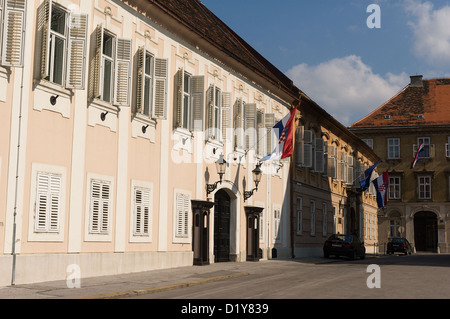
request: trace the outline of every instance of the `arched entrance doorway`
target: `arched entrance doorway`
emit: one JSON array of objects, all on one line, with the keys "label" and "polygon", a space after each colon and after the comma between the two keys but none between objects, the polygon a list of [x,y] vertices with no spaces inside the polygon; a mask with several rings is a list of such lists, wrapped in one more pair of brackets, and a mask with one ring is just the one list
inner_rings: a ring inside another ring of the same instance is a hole
[{"label": "arched entrance doorway", "polygon": [[231,200],[230,197],[225,190],[221,189],[222,190],[217,191],[214,197],[215,206],[214,209],[214,258],[215,262],[223,262],[230,261],[230,204]]},{"label": "arched entrance doorway", "polygon": [[414,217],[414,235],[415,247],[417,251],[437,251],[437,240],[438,236],[437,229],[437,217],[435,213],[422,211],[415,214]]}]

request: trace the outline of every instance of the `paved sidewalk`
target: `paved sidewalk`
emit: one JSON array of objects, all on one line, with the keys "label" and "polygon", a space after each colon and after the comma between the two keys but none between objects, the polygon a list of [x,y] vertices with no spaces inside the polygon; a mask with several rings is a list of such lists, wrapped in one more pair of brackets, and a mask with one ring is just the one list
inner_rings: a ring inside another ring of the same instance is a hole
[{"label": "paved sidewalk", "polygon": [[[202,266],[191,266],[127,274],[89,278],[82,278],[80,282],[80,288],[68,288],[66,280],[29,284],[17,285],[0,288],[0,299],[97,299],[120,298],[153,293],[171,289],[175,289],[222,280],[226,280],[233,277],[246,276],[255,272],[258,268],[276,266],[277,263],[286,263],[295,261],[291,260],[262,260],[258,262],[234,262],[218,263]],[[296,258],[295,262],[315,264],[335,262],[319,258]]]}]

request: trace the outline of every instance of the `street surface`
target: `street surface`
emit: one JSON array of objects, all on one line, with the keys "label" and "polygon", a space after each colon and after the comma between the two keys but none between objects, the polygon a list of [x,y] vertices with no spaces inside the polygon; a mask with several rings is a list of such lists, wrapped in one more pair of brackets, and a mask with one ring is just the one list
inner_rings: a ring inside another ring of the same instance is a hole
[{"label": "street surface", "polygon": [[[233,277],[222,281],[218,281],[195,286],[132,297],[134,299],[272,299],[401,299],[413,298],[418,299],[450,299],[450,254],[415,254],[410,256],[383,256],[361,260],[335,259],[313,259],[309,263],[285,260],[255,263],[254,268],[245,276]],[[235,272],[240,271],[239,263],[235,263]],[[374,272],[374,268],[378,268],[378,272]],[[368,265],[378,265],[373,267]]]}]

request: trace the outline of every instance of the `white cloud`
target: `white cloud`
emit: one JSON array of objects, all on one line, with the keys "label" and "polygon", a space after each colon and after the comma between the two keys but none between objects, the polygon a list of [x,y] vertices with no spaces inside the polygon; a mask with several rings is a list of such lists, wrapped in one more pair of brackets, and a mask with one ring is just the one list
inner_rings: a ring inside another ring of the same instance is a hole
[{"label": "white cloud", "polygon": [[443,6],[442,8],[435,10],[434,5],[430,2],[423,2],[415,0],[406,1],[406,11],[410,13],[415,20],[408,22],[413,31],[415,38],[413,50],[418,57],[425,58],[430,65],[437,66],[441,66],[450,63],[450,6]]},{"label": "white cloud", "polygon": [[363,62],[359,56],[351,55],[343,58],[337,58],[312,66],[304,63],[293,67],[287,72],[287,76],[293,80],[296,85],[312,99],[344,125],[348,126],[360,119],[381,105],[397,93],[409,83],[409,77],[406,73],[396,74],[388,73],[384,76],[373,73],[371,68]]}]

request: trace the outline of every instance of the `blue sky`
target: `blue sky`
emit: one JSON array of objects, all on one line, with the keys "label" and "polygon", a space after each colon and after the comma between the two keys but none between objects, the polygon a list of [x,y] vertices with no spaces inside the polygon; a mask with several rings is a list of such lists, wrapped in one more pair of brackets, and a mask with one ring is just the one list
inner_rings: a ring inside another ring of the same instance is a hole
[{"label": "blue sky", "polygon": [[[281,0],[276,2],[267,0],[201,0],[208,8],[274,65],[289,76],[299,88],[345,125],[349,125],[363,117],[382,104],[408,84],[410,75],[422,74],[425,78],[450,77],[450,0],[425,1],[420,0]],[[370,4],[378,4],[380,8],[381,28],[368,29],[367,18],[372,14],[366,10]]]}]

